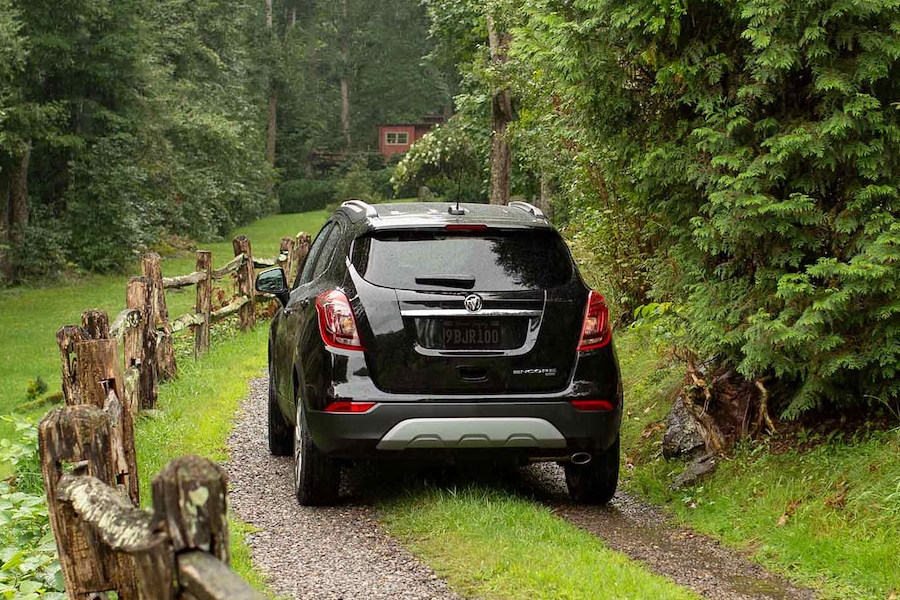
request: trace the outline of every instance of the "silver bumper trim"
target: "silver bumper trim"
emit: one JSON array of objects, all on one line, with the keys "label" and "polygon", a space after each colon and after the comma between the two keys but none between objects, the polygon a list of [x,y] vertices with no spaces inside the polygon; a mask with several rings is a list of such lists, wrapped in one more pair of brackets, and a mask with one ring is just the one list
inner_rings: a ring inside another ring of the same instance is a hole
[{"label": "silver bumper trim", "polygon": [[467,417],[465,418],[420,418],[404,420],[392,428],[378,443],[377,449],[381,450],[491,448],[564,448],[566,444],[565,438],[557,428],[544,419],[527,417],[508,418],[504,417],[483,418]]}]

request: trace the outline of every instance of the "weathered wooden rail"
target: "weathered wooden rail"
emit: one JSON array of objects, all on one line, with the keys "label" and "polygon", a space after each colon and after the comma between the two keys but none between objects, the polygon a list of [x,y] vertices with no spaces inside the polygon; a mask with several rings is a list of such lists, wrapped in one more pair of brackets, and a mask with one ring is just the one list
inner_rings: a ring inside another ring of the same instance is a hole
[{"label": "weathered wooden rail", "polygon": [[119,341],[111,337],[108,316],[101,311],[85,311],[80,327],[68,326],[59,331],[66,406],[49,411],[39,425],[41,467],[52,527],[69,598],[75,600],[101,598],[113,590],[123,600],[153,599],[168,600],[258,600],[265,598],[229,569],[229,535],[227,523],[227,483],[224,471],[212,462],[192,455],[170,462],[152,482],[153,512],[141,510],[133,419],[140,407],[137,380],[143,375],[135,364],[124,370],[119,357]]},{"label": "weathered wooden rail", "polygon": [[[177,373],[173,335],[190,328],[194,331],[194,357],[198,358],[209,350],[211,325],[237,313],[243,332],[255,325],[255,302],[269,302],[271,297],[256,293],[253,286],[255,269],[278,265],[284,269],[289,278],[301,267],[309,250],[310,236],[302,232],[293,237],[281,238],[279,254],[273,259],[253,258],[250,240],[245,236],[238,236],[233,241],[234,258],[220,269],[213,269],[211,252],[201,250],[197,252],[196,271],[186,275],[163,277],[160,256],[154,252],[143,255],[141,262],[142,276],[131,278],[126,288],[126,306],[104,330],[105,337],[124,342],[125,395],[118,395],[131,403],[135,414],[141,409],[155,408],[158,392],[158,382],[173,378]],[[196,286],[194,311],[169,319],[165,290],[178,289]],[[66,326],[58,330],[57,339],[65,365],[74,363],[75,345],[86,336],[81,328]],[[237,291],[230,300],[218,309],[213,310],[214,284],[230,276],[234,277]],[[67,369],[63,368],[63,391],[68,400],[72,385],[66,385]]]},{"label": "weathered wooden rail", "polygon": [[[210,324],[238,312],[242,331],[254,326],[255,302],[271,300],[253,293],[254,269],[280,265],[289,276],[302,266],[309,249],[309,236],[304,233],[282,239],[278,257],[270,260],[254,259],[246,236],[233,239],[234,260],[213,271],[210,251],[198,251],[196,272],[164,279],[159,255],[151,252],[142,258],[142,276],[130,279],[126,292],[126,308],[110,323],[106,312],[86,310],[80,326],[64,326],[56,333],[62,362],[62,383],[66,406],[47,413],[39,427],[41,465],[51,522],[70,600],[105,598],[108,591],[125,600],[259,600],[265,598],[230,570],[225,472],[213,462],[190,455],[171,462],[152,481],[153,512],[141,510],[134,436],[134,418],[141,409],[155,408],[158,380],[174,377],[177,372],[172,335],[189,327],[194,328],[195,358],[208,351]],[[196,286],[195,311],[169,320],[165,290]],[[219,310],[212,310],[213,282],[234,274],[238,293]],[[120,361],[120,340],[125,359]]]},{"label": "weathered wooden rail", "polygon": [[116,412],[108,407],[116,401],[112,391],[106,411],[91,405],[76,405],[52,410],[40,423],[41,462],[50,515],[68,595],[71,600],[93,599],[114,591],[121,600],[190,600],[261,600],[265,598],[230,569],[226,474],[219,466],[203,458],[188,456],[171,461],[152,481],[153,512],[142,510],[120,489],[115,440]]}]

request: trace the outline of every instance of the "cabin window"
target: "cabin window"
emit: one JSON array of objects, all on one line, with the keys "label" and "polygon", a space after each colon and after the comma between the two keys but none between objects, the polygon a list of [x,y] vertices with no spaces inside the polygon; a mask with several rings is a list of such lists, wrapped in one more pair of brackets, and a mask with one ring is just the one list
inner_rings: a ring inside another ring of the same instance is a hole
[{"label": "cabin window", "polygon": [[406,132],[386,132],[386,144],[391,145],[407,145],[409,142],[409,134]]}]

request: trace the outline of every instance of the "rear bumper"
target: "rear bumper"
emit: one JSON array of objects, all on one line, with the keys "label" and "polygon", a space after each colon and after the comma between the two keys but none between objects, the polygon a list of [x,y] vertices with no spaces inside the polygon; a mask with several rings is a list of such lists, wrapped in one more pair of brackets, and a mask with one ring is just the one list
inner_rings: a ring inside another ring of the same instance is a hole
[{"label": "rear bumper", "polygon": [[456,454],[500,453],[530,459],[552,459],[565,457],[574,452],[599,453],[610,447],[617,437],[621,418],[621,409],[602,412],[576,410],[568,401],[551,401],[531,402],[518,401],[514,402],[451,402],[381,403],[365,414],[338,414],[312,410],[307,412],[307,420],[313,440],[322,452],[340,458],[437,457]]}]

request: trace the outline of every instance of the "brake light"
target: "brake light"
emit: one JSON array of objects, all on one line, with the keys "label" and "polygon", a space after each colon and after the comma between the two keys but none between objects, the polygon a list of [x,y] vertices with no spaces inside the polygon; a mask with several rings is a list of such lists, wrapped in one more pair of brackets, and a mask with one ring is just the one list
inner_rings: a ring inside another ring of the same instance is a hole
[{"label": "brake light", "polygon": [[487,229],[487,226],[484,224],[450,224],[445,226],[445,230],[450,231],[483,231]]},{"label": "brake light", "polygon": [[368,412],[378,403],[374,402],[365,402],[343,401],[335,401],[325,407],[325,412],[336,413],[352,413],[356,414]]},{"label": "brake light", "polygon": [[323,341],[329,346],[337,348],[353,350],[364,350],[359,335],[354,315],[347,297],[341,290],[331,290],[317,295],[316,302],[320,332]]},{"label": "brake light", "polygon": [[574,408],[584,411],[613,411],[615,407],[611,401],[607,400],[573,400],[571,403]]},{"label": "brake light", "polygon": [[604,346],[609,343],[611,336],[609,321],[609,312],[603,296],[598,292],[590,290],[581,336],[577,350],[582,351],[596,349]]}]

